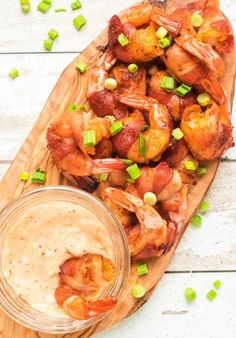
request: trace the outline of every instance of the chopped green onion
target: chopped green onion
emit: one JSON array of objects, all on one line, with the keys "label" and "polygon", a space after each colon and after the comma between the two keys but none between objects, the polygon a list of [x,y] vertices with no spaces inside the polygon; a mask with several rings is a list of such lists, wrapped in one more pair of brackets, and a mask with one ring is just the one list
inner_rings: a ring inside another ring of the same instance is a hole
[{"label": "chopped green onion", "polygon": [[132,180],[135,180],[141,176],[141,172],[137,164],[136,163],[131,165],[127,168],[126,169],[126,170]]},{"label": "chopped green onion", "polygon": [[160,26],[156,33],[157,37],[160,39],[161,39],[165,38],[168,32],[165,28],[161,26],[161,28]]},{"label": "chopped green onion", "polygon": [[145,275],[148,274],[148,267],[146,263],[142,264],[141,264],[137,266],[137,272],[139,276]]},{"label": "chopped green onion", "polygon": [[51,6],[52,4],[52,0],[42,0],[42,2]]},{"label": "chopped green onion", "polygon": [[203,200],[200,204],[198,210],[199,208],[199,211],[203,213],[208,211],[209,209],[209,203],[205,200]]},{"label": "chopped green onion", "polygon": [[190,287],[189,287],[185,289],[185,294],[184,292],[185,297],[188,302],[193,302],[196,298],[197,297],[196,293],[194,289]]},{"label": "chopped green onion", "polygon": [[128,159],[124,159],[123,161],[125,165],[129,165],[128,166],[132,164],[133,162],[133,161]]},{"label": "chopped green onion", "polygon": [[77,104],[70,104],[67,108],[68,111],[77,110]]},{"label": "chopped green onion", "polygon": [[106,115],[105,117],[112,125],[115,121],[115,117],[112,115]]},{"label": "chopped green onion", "polygon": [[199,175],[200,174],[205,174],[207,170],[205,166],[201,166],[203,167],[199,167],[197,171]]},{"label": "chopped green onion", "polygon": [[33,183],[38,183],[42,184],[45,183],[46,179],[46,173],[44,171],[38,170],[35,172],[34,172],[31,179]]},{"label": "chopped green onion", "polygon": [[19,76],[19,70],[16,68],[15,68],[11,70],[10,71],[8,74],[12,79],[14,79]]},{"label": "chopped green onion", "polygon": [[50,8],[52,6],[42,1],[38,4],[37,8],[38,10],[45,14]]},{"label": "chopped green onion", "polygon": [[76,1],[72,3],[71,2],[71,6],[72,10],[76,10],[82,7],[81,2],[78,0]]},{"label": "chopped green onion", "polygon": [[82,61],[80,61],[76,66],[76,67],[81,74],[82,72],[82,74],[86,72],[88,68],[88,65]]},{"label": "chopped green onion", "polygon": [[129,40],[128,39],[125,35],[126,34],[122,33],[120,35],[119,33],[118,40],[118,41],[122,47],[123,47],[129,44]]},{"label": "chopped green onion", "polygon": [[57,8],[59,9],[55,9],[54,12],[57,13],[62,12],[66,12],[67,10],[63,8]]},{"label": "chopped green onion", "polygon": [[145,131],[150,129],[150,126],[149,125],[145,125],[139,129],[141,130],[139,131]]},{"label": "chopped green onion", "polygon": [[211,98],[209,94],[205,92],[204,93],[200,93],[197,97],[197,102],[198,102],[200,106],[206,106],[210,104],[211,100]]},{"label": "chopped green onion", "polygon": [[200,17],[202,16],[196,13],[194,13],[191,18],[191,23],[193,27],[198,28],[202,25],[204,21],[202,17]]},{"label": "chopped green onion", "polygon": [[99,175],[99,181],[102,182],[108,181],[107,180],[109,176],[109,174],[107,173],[103,173]]},{"label": "chopped green onion", "polygon": [[188,170],[196,171],[194,170],[196,170],[196,165],[193,161],[189,161],[188,160],[184,161],[184,167]]},{"label": "chopped green onion", "polygon": [[217,280],[213,282],[213,286],[217,289],[219,289],[221,286],[221,281],[219,280]]},{"label": "chopped green onion", "polygon": [[145,295],[146,291],[144,287],[145,286],[143,286],[139,284],[135,284],[132,289],[132,293],[133,297],[137,298],[141,298]]},{"label": "chopped green onion", "polygon": [[28,172],[24,172],[24,171],[20,173],[20,180],[23,181],[28,181],[29,177],[29,173]]},{"label": "chopped green onion", "polygon": [[104,82],[104,88],[108,90],[113,90],[117,88],[117,81],[115,79],[111,78],[107,78]]},{"label": "chopped green onion", "polygon": [[213,289],[211,289],[207,294],[206,296],[208,300],[212,301],[216,298],[217,294],[217,292]]},{"label": "chopped green onion", "polygon": [[110,129],[111,133],[111,135],[115,135],[121,131],[124,127],[122,122],[120,121],[116,121],[111,125]]},{"label": "chopped green onion", "polygon": [[51,28],[48,32],[48,37],[52,40],[54,40],[58,37],[59,33],[57,30],[52,28],[52,30]]},{"label": "chopped green onion", "polygon": [[143,197],[144,202],[147,204],[151,205],[155,205],[157,203],[157,199],[156,195],[152,192],[146,192]]},{"label": "chopped green onion", "polygon": [[86,130],[88,131],[84,131],[83,136],[83,142],[85,146],[89,147],[91,146],[95,146],[96,144],[96,134],[94,130]]},{"label": "chopped green onion", "polygon": [[164,90],[170,91],[174,89],[175,81],[173,77],[165,76],[161,79],[161,85],[160,83],[161,88],[166,89]]},{"label": "chopped green onion", "polygon": [[176,95],[181,96],[181,97],[185,95],[189,92],[190,92],[192,88],[191,87],[186,85],[187,84],[181,84],[175,91]]},{"label": "chopped green onion", "polygon": [[20,2],[21,8],[24,13],[28,13],[29,12],[31,8],[30,1],[28,0],[20,0]]},{"label": "chopped green onion", "polygon": [[180,140],[184,135],[181,129],[179,128],[175,128],[172,132],[172,136],[173,136],[175,140]]},{"label": "chopped green onion", "polygon": [[136,181],[130,178],[127,178],[127,182],[132,183],[133,183],[135,182]]},{"label": "chopped green onion", "polygon": [[136,64],[132,63],[134,64],[130,64],[129,63],[128,70],[130,73],[134,73],[138,71],[138,67],[137,64]]},{"label": "chopped green onion", "polygon": [[50,51],[52,48],[53,44],[53,40],[49,39],[45,39],[47,40],[44,40],[44,49]]},{"label": "chopped green onion", "polygon": [[73,19],[73,24],[76,29],[79,30],[87,23],[87,21],[83,15],[82,14],[78,16]]},{"label": "chopped green onion", "polygon": [[191,224],[196,227],[200,227],[202,223],[202,219],[201,216],[196,214],[196,215],[193,216],[191,220]]},{"label": "chopped green onion", "polygon": [[166,48],[170,46],[172,41],[172,37],[163,37],[165,38],[161,38],[158,42],[158,45],[162,48]]},{"label": "chopped green onion", "polygon": [[146,157],[146,141],[144,137],[143,138],[142,134],[139,134],[139,151],[140,155],[142,155],[145,160]]}]

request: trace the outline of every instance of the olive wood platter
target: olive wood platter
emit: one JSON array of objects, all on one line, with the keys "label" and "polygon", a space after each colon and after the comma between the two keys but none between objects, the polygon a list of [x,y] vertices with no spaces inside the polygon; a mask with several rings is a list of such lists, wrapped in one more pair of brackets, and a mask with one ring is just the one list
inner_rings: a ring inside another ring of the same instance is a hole
[{"label": "olive wood platter", "polygon": [[[33,184],[29,181],[25,183],[19,180],[19,174],[23,171],[34,172],[39,168],[47,173],[47,179],[45,185],[72,185],[58,170],[51,157],[47,147],[46,136],[46,131],[53,119],[65,112],[68,105],[76,102],[89,106],[87,100],[86,96],[88,77],[86,73],[82,75],[76,70],[76,64],[82,60],[91,66],[102,54],[100,46],[106,46],[107,42],[107,27],[104,30],[84,51],[69,64],[60,77],[49,97],[39,117],[30,133],[20,149],[13,162],[0,184],[0,210],[5,206],[14,198],[25,192],[38,187],[38,184]],[[189,205],[188,216],[182,228],[172,249],[166,254],[159,258],[149,260],[149,274],[142,278],[142,283],[145,287],[147,291],[144,297],[140,299],[133,298],[130,291],[133,284],[137,281],[136,264],[132,264],[128,283],[122,298],[114,309],[102,321],[86,330],[75,333],[60,335],[50,335],[38,332],[35,332],[23,327],[17,323],[0,311],[0,336],[4,338],[33,338],[40,337],[44,338],[57,337],[77,338],[82,337],[88,337],[117,323],[137,311],[140,306],[145,303],[158,283],[166,269],[185,230],[192,216],[206,193],[212,182],[216,173],[219,162],[218,159],[207,163],[207,173],[201,177],[189,194]],[[234,89],[236,61],[235,60],[235,51],[225,57],[226,71],[221,81],[230,99],[230,108],[232,108]],[[167,9],[173,9],[191,1],[187,0],[167,0],[166,5]]]}]

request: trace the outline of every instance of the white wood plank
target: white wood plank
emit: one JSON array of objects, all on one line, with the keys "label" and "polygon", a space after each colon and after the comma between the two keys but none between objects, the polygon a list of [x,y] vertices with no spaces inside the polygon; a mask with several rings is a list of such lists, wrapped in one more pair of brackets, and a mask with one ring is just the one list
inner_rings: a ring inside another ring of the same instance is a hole
[{"label": "white wood plank", "polygon": [[0,181],[1,181],[8,169],[10,165],[11,164],[0,164]]},{"label": "white wood plank", "polygon": [[[168,338],[196,338],[200,337],[205,338],[220,338],[224,337],[231,338],[235,338],[236,328],[235,314],[236,300],[236,273],[219,273],[189,274],[178,274],[165,274],[149,300],[140,310],[130,317],[112,328],[93,336],[95,338],[118,338],[122,337],[129,338]],[[219,278],[222,282],[222,286],[215,301],[211,302],[206,299],[206,294],[212,287],[212,282]],[[197,291],[197,298],[194,303],[189,304],[185,301],[184,292],[185,288],[191,286]]]},{"label": "white wood plank", "polygon": [[[188,271],[192,270],[197,271],[232,270],[236,268],[236,259],[235,255],[236,249],[236,200],[232,196],[232,192],[236,190],[236,162],[223,162],[220,166],[214,182],[206,198],[209,202],[210,206],[210,211],[203,216],[203,223],[201,228],[196,228],[190,225],[186,231],[181,241],[169,266],[167,271]],[[0,166],[0,179],[9,166],[5,164]],[[231,180],[227,182],[225,177],[231,177]]]},{"label": "white wood plank", "polygon": [[[21,11],[18,0],[8,0],[6,5],[6,0],[0,0],[0,52],[44,52],[42,41],[46,38],[48,30],[53,27],[59,30],[60,36],[54,44],[53,51],[82,51],[98,34],[112,15],[118,13],[125,8],[139,1],[135,0],[121,0],[117,1],[111,0],[102,1],[92,0],[82,0],[83,7],[79,10],[73,12],[70,8],[71,1],[61,0],[53,1],[53,5],[46,15],[36,9],[39,0],[31,0],[32,8],[31,12],[25,15]],[[225,0],[220,2],[222,9],[232,21],[235,28],[236,26],[236,2],[231,0]],[[72,23],[73,18],[80,14],[81,13],[88,19],[88,24],[82,28],[79,32],[75,29]],[[58,13],[54,13],[54,8],[68,8],[68,12]]]},{"label": "white wood plank", "polygon": [[[47,54],[15,55],[0,55],[1,72],[0,77],[0,160],[12,160],[28,134],[44,105],[51,91],[64,68],[74,59],[76,55],[72,53],[64,54]],[[13,81],[8,75],[9,70],[15,67],[19,68],[20,76]],[[223,156],[232,159],[236,159],[236,148],[234,147]],[[236,105],[234,105],[233,118],[233,124],[236,125]],[[234,128],[234,133],[236,137],[236,131]]]}]

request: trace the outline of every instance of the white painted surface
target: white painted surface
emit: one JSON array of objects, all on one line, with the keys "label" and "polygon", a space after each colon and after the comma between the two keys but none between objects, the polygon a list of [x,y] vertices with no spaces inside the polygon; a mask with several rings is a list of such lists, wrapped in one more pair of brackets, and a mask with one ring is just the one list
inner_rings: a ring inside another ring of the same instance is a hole
[{"label": "white painted surface", "polygon": [[[232,149],[225,155],[231,160],[222,162],[212,187],[207,195],[207,199],[210,203],[210,212],[204,216],[202,228],[198,229],[189,226],[185,234],[165,275],[149,301],[134,315],[111,329],[95,336],[99,338],[141,338],[145,337],[152,338],[183,338],[187,337],[218,338],[224,337],[231,338],[236,338],[236,322],[235,318],[236,298],[236,272],[229,272],[236,269],[236,177],[236,150]],[[31,0],[32,10],[29,15],[22,14],[16,0],[0,0],[0,157],[0,178],[4,174],[18,150],[34,123],[56,81],[65,67],[77,54],[67,52],[78,52],[84,49],[90,41],[95,38],[111,15],[138,1],[135,0],[82,0],[84,6],[81,10],[73,12],[69,10],[71,1],[61,0],[53,1],[54,5],[48,14],[44,15],[36,10],[38,0]],[[45,53],[42,47],[42,41],[46,36],[48,30],[53,27],[60,31],[60,37],[55,43],[52,53]],[[221,279],[222,287],[215,302],[211,303],[205,299],[205,294],[211,287],[211,283],[217,279]],[[225,0],[221,2],[223,9],[236,28],[236,0]],[[187,304],[183,296],[184,288],[191,285],[196,289],[198,296],[194,304]],[[88,20],[88,25],[78,32],[74,29],[71,20],[80,13],[84,14]],[[14,67],[19,68],[21,76],[13,81],[7,75],[8,71]],[[54,8],[68,8],[67,13],[54,13]],[[190,270],[202,272],[190,274],[185,272]],[[234,120],[236,123],[236,112],[234,112]]]}]

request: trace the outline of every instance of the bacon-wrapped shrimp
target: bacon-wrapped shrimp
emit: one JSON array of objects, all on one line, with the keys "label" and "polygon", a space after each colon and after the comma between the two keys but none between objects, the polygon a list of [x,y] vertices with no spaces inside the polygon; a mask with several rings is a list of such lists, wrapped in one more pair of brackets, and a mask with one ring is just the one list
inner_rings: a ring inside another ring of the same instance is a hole
[{"label": "bacon-wrapped shrimp", "polygon": [[178,96],[173,92],[168,92],[162,88],[161,87],[161,81],[164,76],[168,76],[168,73],[165,71],[156,71],[152,76],[150,81],[149,86],[148,94],[159,102],[167,107],[169,112],[174,120],[180,120],[183,112],[186,107],[195,103],[196,103],[196,99],[194,95],[195,94],[190,93],[182,97]]},{"label": "bacon-wrapped shrimp", "polygon": [[115,269],[111,261],[101,255],[88,253],[83,255],[84,256],[69,259],[60,266],[59,281],[59,285],[55,291],[55,298],[57,302],[64,310],[69,315],[75,319],[84,320],[91,318],[110,310],[114,307],[118,300],[111,296],[99,297],[99,295],[104,288],[114,277]]},{"label": "bacon-wrapped shrimp", "polygon": [[181,124],[181,128],[184,134],[185,140],[189,148],[196,158],[200,160],[211,160],[220,157],[224,151],[233,146],[232,127],[225,104],[220,106],[213,101],[204,112],[199,105],[194,105],[187,107],[183,113]]},{"label": "bacon-wrapped shrimp", "polygon": [[138,219],[138,223],[124,228],[127,234],[131,255],[134,260],[138,260],[153,257],[158,257],[162,255],[164,251],[170,248],[171,244],[173,244],[173,236],[170,237],[171,243],[169,242],[168,233],[168,227],[176,230],[176,226],[172,223],[167,226],[167,222],[161,217],[155,208],[143,202],[143,200],[131,194],[115,188],[107,188],[106,191],[107,196],[114,202],[136,215]]},{"label": "bacon-wrapped shrimp", "polygon": [[149,122],[150,128],[144,131],[140,130],[140,135],[144,138],[146,146],[145,156],[139,152],[139,141],[138,139],[132,144],[127,152],[127,158],[132,160],[136,162],[143,163],[147,162],[151,160],[158,160],[165,149],[168,145],[170,140],[172,127],[172,122],[170,116],[166,107],[160,104],[154,99],[149,97],[136,95],[137,94],[121,94],[119,97],[120,102],[129,106],[130,107],[146,111]]}]

